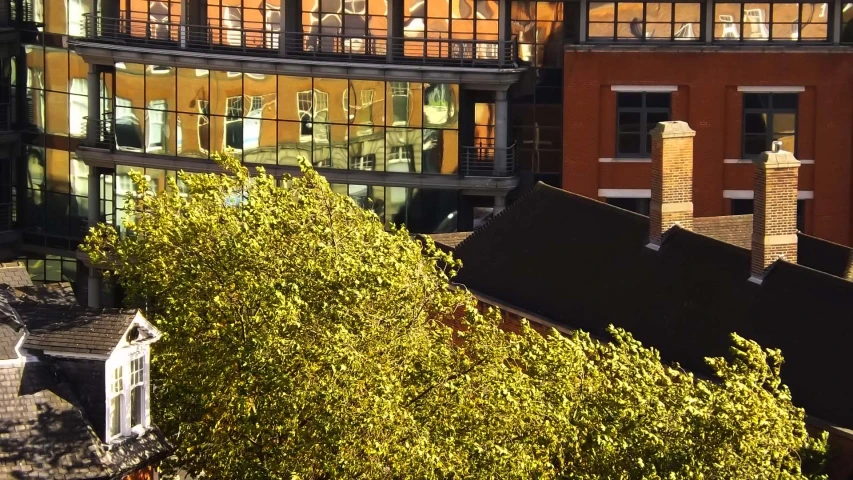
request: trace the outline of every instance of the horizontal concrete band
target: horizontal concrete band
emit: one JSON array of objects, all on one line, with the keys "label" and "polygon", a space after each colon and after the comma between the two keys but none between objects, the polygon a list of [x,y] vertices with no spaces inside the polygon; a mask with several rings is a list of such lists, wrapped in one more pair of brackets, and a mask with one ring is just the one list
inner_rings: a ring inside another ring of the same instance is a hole
[{"label": "horizontal concrete band", "polygon": [[234,71],[249,73],[357,79],[413,81],[426,81],[459,84],[468,89],[505,91],[519,80],[526,67],[476,67],[382,63],[368,63],[304,59],[286,57],[222,54],[207,52],[186,51],[175,49],[108,44],[79,39],[69,41],[70,47],[88,63],[111,66],[118,62],[148,64],[200,69]]},{"label": "horizontal concrete band", "polygon": [[[468,195],[490,196],[505,195],[519,184],[519,177],[462,176],[451,174],[445,174],[386,172],[316,168],[330,183],[362,185],[390,186],[452,190],[459,190]],[[112,152],[108,150],[88,147],[79,147],[76,153],[88,166],[114,168],[118,165],[145,168],[151,168],[198,173],[223,172],[222,168],[211,160],[199,160],[126,152]],[[299,166],[267,165],[256,165],[264,168],[267,173],[277,177],[287,174],[300,177]],[[251,172],[254,167],[248,166]]]},{"label": "horizontal concrete band", "polygon": [[796,234],[768,235],[753,234],[752,243],[768,246],[777,245],[796,245],[798,241],[798,238]]},{"label": "horizontal concrete band", "polygon": [[659,205],[655,202],[650,203],[650,209],[655,211],[659,211],[662,213],[688,213],[692,214],[694,208],[692,202],[668,203],[664,203]]}]

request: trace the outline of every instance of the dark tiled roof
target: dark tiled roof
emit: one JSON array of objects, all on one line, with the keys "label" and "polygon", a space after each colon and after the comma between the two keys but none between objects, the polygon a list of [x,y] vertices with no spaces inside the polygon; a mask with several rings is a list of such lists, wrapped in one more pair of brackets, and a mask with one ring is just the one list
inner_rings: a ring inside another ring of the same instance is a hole
[{"label": "dark tiled roof", "polygon": [[846,427],[853,427],[853,411],[848,400],[853,397],[853,382],[849,382],[849,352],[853,329],[853,283],[829,274],[841,269],[842,254],[826,253],[828,243],[809,238],[800,245],[801,266],[778,261],[760,286],[750,283],[750,251],[676,226],[667,235],[659,252],[648,249],[648,218],[541,184],[457,246],[455,255],[464,265],[455,281],[512,306],[535,313],[567,328],[578,328],[601,335],[609,323],[625,328],[646,344],[658,348],[665,359],[678,361],[688,368],[705,372],[704,357],[726,355],[731,331],[756,340],[765,346],[781,348],[786,359],[782,377],[791,389],[795,401],[812,415]]},{"label": "dark tiled roof", "polygon": [[23,366],[0,367],[0,479],[19,479],[41,478],[60,479],[110,478],[136,468],[148,461],[156,460],[169,453],[171,448],[159,430],[151,429],[141,436],[107,448],[99,439],[81,412],[69,386],[61,381],[50,364],[29,362]]},{"label": "dark tiled roof", "polygon": [[135,317],[137,311],[113,309],[94,310],[83,307],[56,306],[24,302],[14,305],[26,325],[29,334],[23,345],[28,350],[50,350],[73,353],[107,355],[115,348]]},{"label": "dark tiled roof", "polygon": [[17,263],[2,263],[0,266],[0,284],[5,284],[12,287],[33,286],[33,284],[28,273],[24,267]]},{"label": "dark tiled roof", "polygon": [[50,283],[34,286],[27,286],[15,288],[15,294],[17,298],[23,301],[35,302],[43,304],[56,305],[64,305],[69,306],[78,305],[75,293],[71,284],[67,282]]},{"label": "dark tiled roof", "polygon": [[693,221],[693,231],[739,247],[750,249],[751,245],[753,216],[751,215],[741,215],[710,217],[696,217]]},{"label": "dark tiled roof", "polygon": [[468,237],[473,232],[455,232],[453,233],[431,234],[429,235],[434,241],[438,247],[443,249],[446,251],[452,250],[460,243]]},{"label": "dark tiled roof", "polygon": [[18,357],[15,347],[23,334],[22,330],[17,330],[11,325],[7,324],[0,320],[0,360],[5,360],[14,359]]}]

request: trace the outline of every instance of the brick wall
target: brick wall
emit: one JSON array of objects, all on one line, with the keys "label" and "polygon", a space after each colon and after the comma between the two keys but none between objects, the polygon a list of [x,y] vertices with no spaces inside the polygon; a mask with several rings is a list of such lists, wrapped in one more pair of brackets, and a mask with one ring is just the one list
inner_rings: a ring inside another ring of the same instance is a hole
[{"label": "brick wall", "polygon": [[799,95],[797,134],[797,158],[815,161],[800,168],[799,190],[814,191],[814,199],[806,202],[806,233],[847,245],[853,244],[853,168],[853,51],[840,49],[838,53],[792,51],[784,52],[739,52],[593,51],[570,50],[565,53],[564,93],[563,188],[595,198],[600,188],[650,188],[650,163],[598,162],[599,158],[615,157],[616,92],[611,91],[611,85],[674,85],[678,87],[672,98],[672,119],[686,121],[696,132],[694,151],[694,211],[696,216],[728,215],[730,202],[723,197],[723,190],[752,190],[754,167],[750,164],[725,164],[722,160],[741,158],[742,95],[738,86],[801,86],[806,88]]}]

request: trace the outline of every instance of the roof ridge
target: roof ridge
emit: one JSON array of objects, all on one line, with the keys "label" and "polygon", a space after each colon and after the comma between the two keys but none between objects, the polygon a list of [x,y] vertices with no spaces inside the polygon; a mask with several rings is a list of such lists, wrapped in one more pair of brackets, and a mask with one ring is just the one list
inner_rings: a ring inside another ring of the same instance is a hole
[{"label": "roof ridge", "polygon": [[531,197],[534,193],[539,191],[543,187],[550,187],[550,186],[541,181],[539,181],[529,190],[517,198],[513,203],[494,215],[489,219],[479,228],[474,230],[454,248],[454,252],[464,245],[481,232],[488,228],[499,218],[509,211],[515,208],[520,204]]}]

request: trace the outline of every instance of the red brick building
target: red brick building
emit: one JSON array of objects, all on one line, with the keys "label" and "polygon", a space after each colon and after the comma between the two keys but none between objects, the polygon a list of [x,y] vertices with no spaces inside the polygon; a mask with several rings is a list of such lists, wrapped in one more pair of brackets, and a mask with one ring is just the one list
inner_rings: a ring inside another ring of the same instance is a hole
[{"label": "red brick building", "polygon": [[623,46],[574,45],[567,48],[564,59],[563,188],[643,213],[647,210],[651,177],[647,141],[637,137],[638,130],[649,131],[659,119],[685,120],[695,129],[694,204],[696,217],[751,213],[753,166],[750,160],[752,154],[768,148],[770,140],[780,140],[803,161],[799,174],[799,229],[812,235],[846,245],[853,244],[853,61],[853,49],[842,46],[811,47],[797,46],[773,47],[767,42],[760,47],[744,46]]}]

